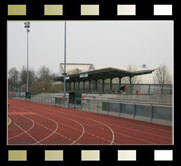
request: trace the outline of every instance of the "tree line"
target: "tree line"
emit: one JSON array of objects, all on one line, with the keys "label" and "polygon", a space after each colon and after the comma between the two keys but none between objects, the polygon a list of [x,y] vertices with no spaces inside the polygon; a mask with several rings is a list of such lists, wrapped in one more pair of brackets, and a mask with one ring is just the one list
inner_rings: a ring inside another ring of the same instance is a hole
[{"label": "tree line", "polygon": [[[53,82],[54,78],[58,76],[54,73],[50,72],[49,68],[45,66],[41,66],[37,72],[36,73],[34,69],[29,69],[29,90],[32,94],[41,93],[44,89],[46,92],[57,93],[63,91],[64,85],[63,87],[63,83],[59,83],[57,84]],[[8,73],[8,91],[26,92],[27,76],[27,72],[26,67],[23,66],[21,70],[19,71],[14,67],[9,70]],[[167,84],[172,84],[172,78],[168,68],[166,65],[160,65],[155,71],[153,74],[153,78],[154,84],[158,84],[163,90],[164,85]],[[130,79],[129,77],[125,77],[122,81],[122,83],[128,83],[137,84],[141,83],[141,81],[140,76],[135,76]],[[82,70],[77,69],[76,69],[67,74],[77,74],[83,71],[80,71]],[[127,69],[129,71],[136,71],[137,69],[136,67],[132,66],[129,65]],[[102,85],[101,84],[101,80],[98,80],[98,84]],[[109,80],[106,80],[105,83],[109,83]]]},{"label": "tree line", "polygon": [[[29,73],[28,71],[29,77],[29,91],[33,94],[39,93],[43,91],[44,90],[47,92],[59,92],[63,90],[63,85],[61,84],[55,84],[53,81],[54,78],[58,76],[54,73],[50,72],[49,68],[45,66],[41,66],[37,72],[33,69],[29,69]],[[27,71],[25,66],[24,65],[20,71],[13,67],[8,71],[8,91],[26,92],[27,80]]]}]

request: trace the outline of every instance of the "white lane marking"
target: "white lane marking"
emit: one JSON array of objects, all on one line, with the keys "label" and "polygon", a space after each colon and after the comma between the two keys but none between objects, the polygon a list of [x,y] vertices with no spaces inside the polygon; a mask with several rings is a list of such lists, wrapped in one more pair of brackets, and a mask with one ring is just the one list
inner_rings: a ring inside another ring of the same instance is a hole
[{"label": "white lane marking", "polygon": [[[59,133],[59,132],[54,133],[63,137],[72,142],[71,144],[72,144],[76,143],[78,139],[82,136],[82,134],[75,140],[73,140],[70,138],[64,135]],[[45,128],[48,130],[53,131],[53,130],[40,123],[35,121],[36,123]],[[83,130],[77,130],[80,131],[83,133],[85,133],[81,131]],[[28,117],[27,116],[27,118],[28,118]],[[59,122],[58,121],[58,123],[59,123]],[[72,127],[72,129],[73,129],[73,128]]]},{"label": "white lane marking", "polygon": [[[141,131],[134,129],[132,129],[124,127],[120,127],[110,124],[108,124],[114,127],[122,128],[126,128],[127,129],[136,131],[150,135],[156,136],[161,138],[170,139],[172,138],[170,138],[165,136],[161,136],[159,135],[146,132]],[[155,130],[155,128],[138,125],[136,125],[134,126],[141,126],[142,128],[147,127],[145,128],[150,128],[154,130]],[[133,124],[126,122],[125,123],[128,124],[134,125],[135,124]],[[121,122],[119,123],[124,124],[123,122],[117,121],[114,122]],[[162,132],[162,129],[158,129],[156,130],[161,130]],[[80,116],[82,117],[85,115]],[[165,132],[167,131],[165,130],[164,130]],[[169,133],[171,132],[166,132]],[[97,115],[99,115],[98,113]],[[112,121],[111,119],[110,121]]]},{"label": "white lane marking", "polygon": [[[133,137],[125,134],[121,134],[121,133],[115,132],[116,134],[120,135],[134,139],[134,140],[136,139],[136,140],[142,141],[142,142],[149,143],[149,144],[155,144],[152,142],[151,141],[145,141],[146,140],[140,139],[140,138]],[[83,117],[81,117],[82,119],[89,119],[89,118],[83,118]],[[72,115],[72,116],[77,116],[77,115]],[[110,143],[113,144],[113,142]],[[106,129],[104,129],[105,131]],[[62,112],[61,112],[62,113]],[[80,117],[80,116],[79,116]],[[92,119],[91,119],[92,120]],[[94,120],[93,120],[94,121]],[[85,123],[84,124],[85,124]]]},{"label": "white lane marking", "polygon": [[[62,134],[58,133],[60,132],[56,132],[54,133],[72,142],[73,140],[67,137]],[[40,123],[36,121],[34,122],[46,129],[50,131],[55,131],[51,129]],[[27,118],[28,118],[28,117],[27,116]]]},{"label": "white lane marking", "polygon": [[[120,133],[115,131],[114,133],[122,136],[131,138],[131,139],[135,140],[135,139],[146,143],[153,144],[154,144],[154,143],[150,141],[146,141],[142,139],[134,137],[124,134]],[[88,125],[90,124],[82,123],[85,125],[93,127],[106,131],[109,131],[107,129],[99,127],[92,125]]]},{"label": "white lane marking", "polygon": [[[134,122],[133,123],[125,122],[129,120],[130,119],[125,119],[121,117],[114,117],[110,115],[102,114],[98,114],[95,112],[87,112],[90,113],[100,115],[102,115],[106,117],[106,119],[107,119],[111,122],[119,122],[121,124],[127,124],[140,127],[145,128],[149,128],[155,130],[162,131],[163,132],[170,133],[173,131],[169,131],[164,129],[160,129],[153,127],[151,127],[139,124],[135,124]],[[115,118],[121,118],[122,122],[119,121],[114,119]],[[137,120],[132,120],[132,121],[136,121]],[[81,113],[86,113],[84,112],[83,112]],[[102,117],[100,118],[105,118],[103,117]],[[80,109],[79,111],[81,111]],[[137,122],[139,122],[138,120]]]},{"label": "white lane marking", "polygon": [[[121,128],[129,130],[133,130],[138,132],[146,134],[151,135],[162,138],[171,140],[173,138],[171,138],[164,136],[158,136],[158,135],[145,132],[140,131],[135,129],[129,129],[131,128],[122,127],[113,125],[109,124],[114,127]],[[83,124],[93,127],[98,128],[102,130],[106,130],[103,128],[92,125],[88,125],[90,124],[83,123]],[[120,133],[118,134],[126,135],[119,132],[115,131],[115,133]],[[151,143],[149,140],[148,143]],[[143,141],[146,142],[148,141]],[[129,137],[131,137],[130,135]],[[138,137],[138,139],[139,139],[139,138]],[[140,138],[140,140],[141,140],[141,139]],[[153,143],[153,142],[152,141],[152,143]]]},{"label": "white lane marking", "polygon": [[137,130],[138,129],[132,129],[125,127],[118,126],[112,125],[110,125],[114,127],[126,129],[131,131],[131,130],[142,133],[143,134],[151,135],[157,137],[167,139],[171,139],[169,140],[173,139],[166,136],[160,136],[156,134],[146,132]]},{"label": "white lane marking", "polygon": [[[64,119],[67,119],[73,121],[75,123],[79,124],[82,127],[82,131],[81,132],[82,132],[81,135],[76,140],[72,141],[72,139],[69,138],[72,142],[71,144],[75,144],[77,141],[82,138],[82,136],[84,135],[85,132],[84,126],[82,124],[77,121],[69,118],[65,118],[63,117]],[[37,112],[38,116],[46,118],[45,116],[39,114]],[[50,118],[48,118],[49,120]],[[58,125],[58,123],[57,124]],[[51,114],[52,115],[52,114]],[[53,120],[53,119],[52,120]],[[57,121],[56,121],[57,122]],[[44,126],[44,125],[43,125]],[[56,133],[57,133],[57,132]],[[68,138],[68,137],[67,138]]]},{"label": "white lane marking", "polygon": [[[78,116],[76,117],[79,117],[83,119],[87,119],[93,121],[94,121],[101,124],[106,127],[111,131],[112,135],[112,140],[110,141],[111,143],[109,144],[113,144],[114,142],[115,136],[114,135],[114,131],[111,129],[112,128],[107,125],[103,123],[96,120],[91,119],[87,118],[83,118],[83,117]],[[61,112],[61,113],[66,114],[70,115],[70,114],[68,113]],[[43,108],[43,109],[49,111],[49,109],[47,109]],[[54,111],[59,112],[60,113],[59,111],[53,110]],[[71,116],[75,116],[77,115],[71,115]],[[58,116],[60,117],[62,117],[62,116]],[[43,112],[42,110],[41,112]],[[50,114],[49,112],[48,114]],[[53,115],[52,113],[51,115]],[[57,116],[59,115],[55,115]],[[46,113],[47,113],[47,112],[46,111]],[[63,118],[64,118],[65,117],[63,117]],[[69,118],[68,117],[68,119],[69,119]],[[42,108],[41,108],[41,109],[42,109]]]},{"label": "white lane marking", "polygon": [[[74,116],[79,117],[83,119],[87,119],[98,123],[101,124],[106,127],[111,131],[112,136],[112,140],[110,141],[111,143],[109,144],[113,144],[114,143],[115,135],[114,137],[114,132],[111,127],[107,125],[102,122],[99,122],[99,121],[88,118],[81,117],[76,115],[72,115],[68,113],[62,112],[56,110],[52,110],[60,113],[71,115],[69,116]],[[44,108],[42,108],[45,110],[48,110]],[[49,113],[48,112],[48,114],[49,114]],[[53,114],[52,113],[52,115],[53,115]],[[57,116],[57,115],[56,114],[56,116]],[[60,116],[59,115],[59,117],[60,117]],[[62,117],[62,116],[61,115],[61,117]]]},{"label": "white lane marking", "polygon": [[[63,124],[59,123],[60,124],[63,126],[68,127],[74,130],[82,132],[80,131],[82,130],[80,130],[76,128],[71,127],[73,126],[66,125],[62,123]],[[104,138],[97,136],[94,135],[94,137],[96,137],[110,143],[111,141],[112,140],[107,140]],[[93,136],[93,134],[86,131],[85,130],[85,134],[87,134]],[[79,143],[78,142],[78,144],[79,144]]]},{"label": "white lane marking", "polygon": [[[82,139],[80,138],[84,135],[85,131],[84,126],[77,121],[69,118],[65,118],[63,119],[68,119],[75,122],[75,123],[79,124],[82,128],[82,132],[80,136],[75,140],[74,141],[71,139],[67,137],[62,135],[62,136],[67,138],[72,141],[72,144],[74,144],[80,139]],[[59,129],[57,128],[53,131],[52,129],[53,132],[49,135],[48,136],[41,140],[38,141],[41,142],[47,139],[52,135],[55,133],[58,133],[56,131]],[[36,112],[37,115],[44,118],[55,122],[57,127],[58,124],[57,122],[50,118],[48,118],[44,116],[37,113]],[[24,108],[21,107],[21,109],[26,111],[27,112]],[[45,127],[47,126],[42,125]],[[25,117],[26,116],[22,115],[23,116]]]},{"label": "white lane marking", "polygon": [[[118,133],[120,136],[120,133],[116,132],[114,133]],[[143,127],[145,126],[140,126]],[[54,111],[56,111],[55,109]],[[73,114],[72,116],[74,116]],[[81,118],[83,118],[82,116]],[[121,135],[123,135],[122,133]],[[157,136],[156,134],[155,136]],[[130,137],[129,135],[128,137]],[[59,111],[58,110],[58,112],[59,112]],[[69,113],[69,115],[70,115],[70,114]],[[80,116],[79,115],[79,117],[80,117]],[[84,119],[85,119],[85,118],[84,117]],[[90,118],[90,120],[91,120],[91,119]],[[113,125],[112,124],[112,126],[113,126]],[[149,127],[148,126],[148,128],[149,128]],[[135,129],[134,128],[134,130],[135,130]],[[148,133],[147,132],[147,134],[148,134]],[[126,135],[125,134],[125,136],[126,136]],[[166,136],[166,138],[167,138],[167,137]],[[139,138],[138,137],[138,139],[139,139]],[[151,143],[151,142],[150,141],[150,143]]]},{"label": "white lane marking", "polygon": [[14,122],[15,125],[19,128],[26,134],[36,142],[36,144],[40,144],[41,145],[39,141],[30,134],[27,132],[21,127],[16,123]]},{"label": "white lane marking", "polygon": [[[85,129],[83,125],[77,121],[72,119],[72,121],[76,121],[82,128],[82,132],[80,136],[74,141],[73,140],[72,144],[76,144],[74,143],[78,142],[78,140],[80,140],[83,136],[85,132]],[[69,118],[68,117],[68,119],[69,119]]]},{"label": "white lane marking", "polygon": [[[82,124],[83,130],[84,131],[83,133],[82,130],[76,129],[78,128],[73,128],[72,126],[66,125],[62,123],[58,122],[58,123],[62,125],[70,128],[74,130],[79,131],[82,133],[79,138],[76,138],[78,139],[73,142],[75,145],[75,141],[76,143],[79,139],[80,141],[80,137],[81,139],[84,134],[85,133],[92,136],[96,137],[96,136],[91,133],[85,131],[84,127]],[[111,140],[107,140],[101,137],[97,137],[98,138],[108,142],[111,142]],[[54,116],[56,116],[47,112],[41,111],[41,112]],[[55,115],[64,119],[69,119],[70,120],[70,118],[66,118],[58,115]],[[42,108],[45,110],[48,110],[44,108]],[[71,119],[72,121],[76,121],[72,119]]]},{"label": "white lane marking", "polygon": [[[158,135],[145,132],[140,131],[135,129],[132,129],[124,127],[116,126],[109,124],[110,125],[114,127],[123,128],[127,129],[131,131],[132,130],[146,134],[156,136],[161,138],[170,139],[170,138],[164,136],[160,136]],[[127,137],[129,137],[136,138],[134,139],[139,139],[141,142],[141,140],[145,142],[145,141],[139,138],[130,136]],[[78,116],[76,115],[72,115],[68,113],[62,112],[60,113],[63,113],[68,114],[72,116]],[[154,143],[150,141],[146,141],[148,143],[154,144]],[[81,117],[85,119],[84,117],[80,116],[77,117]],[[60,111],[54,110],[55,111],[59,112]],[[123,134],[122,135],[126,136],[127,135]],[[114,132],[117,133],[119,132]],[[121,133],[118,134],[120,135]]]},{"label": "white lane marking", "polygon": [[[51,136],[58,130],[58,126],[57,122],[52,119],[45,117],[44,118],[54,122],[56,126],[56,127],[51,134],[50,134],[42,139],[38,141],[39,143],[47,139]],[[20,108],[20,109],[25,111],[28,112],[28,111],[25,110],[27,109],[25,109],[21,107]],[[38,115],[42,117],[44,116],[40,115]],[[13,105],[16,107],[19,107],[17,106]],[[22,115],[22,116],[26,117],[23,115]],[[33,143],[32,145],[34,145]],[[16,112],[16,111],[15,110],[15,112]],[[33,121],[33,120],[32,119],[32,121]],[[36,143],[35,142],[35,144],[36,144]]]},{"label": "white lane marking", "polygon": [[[108,142],[112,142],[112,140],[107,140],[104,138],[99,137],[101,139]],[[46,111],[47,114],[53,115],[53,114],[47,113],[47,111],[49,112],[49,109],[45,109],[45,108],[43,108],[44,110],[48,110]],[[86,134],[92,135],[91,133],[88,132],[85,132]],[[40,105],[38,104],[39,107],[40,108],[42,109],[42,107],[40,107]],[[39,110],[40,112],[44,112],[45,113],[44,111],[41,111]],[[58,116],[62,118],[62,116]],[[27,112],[24,108],[25,111]],[[55,112],[56,110],[54,110]],[[37,112],[36,113],[38,115]],[[92,120],[91,118],[90,120]],[[58,112],[60,113],[59,111]],[[16,105],[16,104],[15,104]],[[19,106],[18,106],[19,107]],[[22,108],[22,107],[21,107]],[[35,110],[34,111],[35,111]],[[55,115],[54,115],[55,116]],[[56,115],[57,116],[57,115]],[[64,118],[65,119],[65,118]],[[68,118],[69,119],[69,118]],[[85,119],[85,118],[84,118]],[[99,122],[98,122],[99,123]],[[72,128],[73,129],[73,128]],[[98,138],[98,137],[97,137]]]},{"label": "white lane marking", "polygon": [[[76,110],[79,111],[83,114],[81,115],[85,116],[83,115],[88,116],[84,114],[86,114],[86,113],[94,115],[102,115],[106,117],[99,116],[102,118],[104,118],[105,121],[107,119],[111,122],[119,122],[121,124],[126,124],[124,123],[129,124],[134,126],[138,126],[144,128],[149,128],[155,130],[161,131],[163,132],[170,133],[173,131],[169,131],[164,129],[159,129],[155,127],[153,127],[145,126],[144,124],[140,125],[142,124],[135,124],[134,121],[139,122],[141,121],[131,120],[134,122],[132,123],[126,122],[130,119],[125,119],[121,117],[115,117],[110,115],[102,114],[97,114],[97,112],[87,112],[80,110]],[[122,121],[125,121],[123,122],[121,122],[117,120],[114,119],[116,118],[121,118]],[[73,111],[67,108],[62,108],[67,110],[66,111],[72,112],[70,111]]]},{"label": "white lane marking", "polygon": [[[8,141],[18,137],[26,133],[24,132],[22,132],[18,134],[9,138],[8,137]],[[34,127],[34,122],[32,121],[31,120],[32,124],[32,125],[29,129],[25,130],[27,132],[33,129]]]}]

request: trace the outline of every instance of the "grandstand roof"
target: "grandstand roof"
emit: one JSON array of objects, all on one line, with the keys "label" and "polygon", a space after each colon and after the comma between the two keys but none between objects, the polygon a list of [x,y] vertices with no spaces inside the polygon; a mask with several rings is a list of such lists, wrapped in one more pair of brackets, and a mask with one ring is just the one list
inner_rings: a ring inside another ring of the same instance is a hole
[{"label": "grandstand roof", "polygon": [[[83,81],[92,80],[105,79],[109,78],[124,77],[131,77],[141,75],[148,74],[152,73],[155,69],[151,69],[145,70],[135,71],[133,72],[116,68],[108,67],[109,68],[105,68],[93,70],[84,72],[79,72],[81,73],[67,75],[67,81],[73,82],[76,81]],[[55,81],[64,81],[64,76],[60,76],[60,77],[55,78]]]}]

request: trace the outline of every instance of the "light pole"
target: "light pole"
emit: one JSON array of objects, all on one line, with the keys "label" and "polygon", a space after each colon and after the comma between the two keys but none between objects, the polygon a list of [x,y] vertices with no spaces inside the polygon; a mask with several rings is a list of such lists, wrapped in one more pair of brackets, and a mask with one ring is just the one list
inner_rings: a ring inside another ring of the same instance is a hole
[{"label": "light pole", "polygon": [[66,74],[67,76],[66,71],[66,21],[65,21],[64,34],[65,32],[64,37],[64,100],[66,97]]},{"label": "light pole", "polygon": [[29,38],[30,26],[30,22],[24,22],[25,26],[24,26],[27,30],[27,81],[26,92],[29,92]]}]

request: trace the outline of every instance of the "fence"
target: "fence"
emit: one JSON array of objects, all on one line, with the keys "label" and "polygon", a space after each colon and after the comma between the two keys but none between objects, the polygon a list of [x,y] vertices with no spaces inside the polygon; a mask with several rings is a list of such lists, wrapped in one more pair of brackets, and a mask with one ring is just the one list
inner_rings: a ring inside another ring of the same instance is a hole
[{"label": "fence", "polygon": [[[124,93],[132,94],[136,94],[136,91],[139,90],[140,94],[167,94],[171,95],[172,93],[172,84],[166,84],[162,86],[158,84],[132,84],[132,87],[130,87],[130,84],[128,84],[122,83],[122,86],[125,85],[128,87],[128,91]],[[78,82],[75,83],[75,90],[73,84],[67,86],[67,91],[83,91],[84,93],[87,92],[87,93],[90,92],[99,93],[103,92],[102,83],[98,82],[97,86],[96,86],[94,81],[92,81],[90,85],[90,88],[88,82],[86,82],[84,88],[82,82],[78,87]],[[120,85],[116,83],[112,83],[112,87],[111,89],[110,83],[104,83],[104,93],[120,93]]]},{"label": "fence", "polygon": [[114,116],[127,118],[145,121],[155,123],[172,126],[172,106],[159,105],[149,104],[136,103],[116,102],[108,101],[104,100],[84,99],[76,99],[75,98],[74,103],[70,102],[68,98],[65,99],[60,97],[44,96],[32,96],[31,101],[43,104],[45,104],[57,106],[62,106],[68,108],[79,109],[87,111],[96,112],[102,114],[112,115]]},{"label": "fence", "polygon": [[[172,85],[170,84],[166,84],[162,86],[161,86],[157,84],[134,84],[132,85],[132,89],[130,89],[130,84],[122,84],[125,85],[128,87],[128,92],[132,94],[136,94],[136,90],[139,90],[140,92],[140,94],[170,94],[171,96],[172,92]],[[116,92],[118,88],[119,90],[119,85],[117,84],[113,84],[112,87],[112,91],[115,92]],[[109,92],[110,90],[110,86],[109,84],[105,84],[105,92]]]}]

